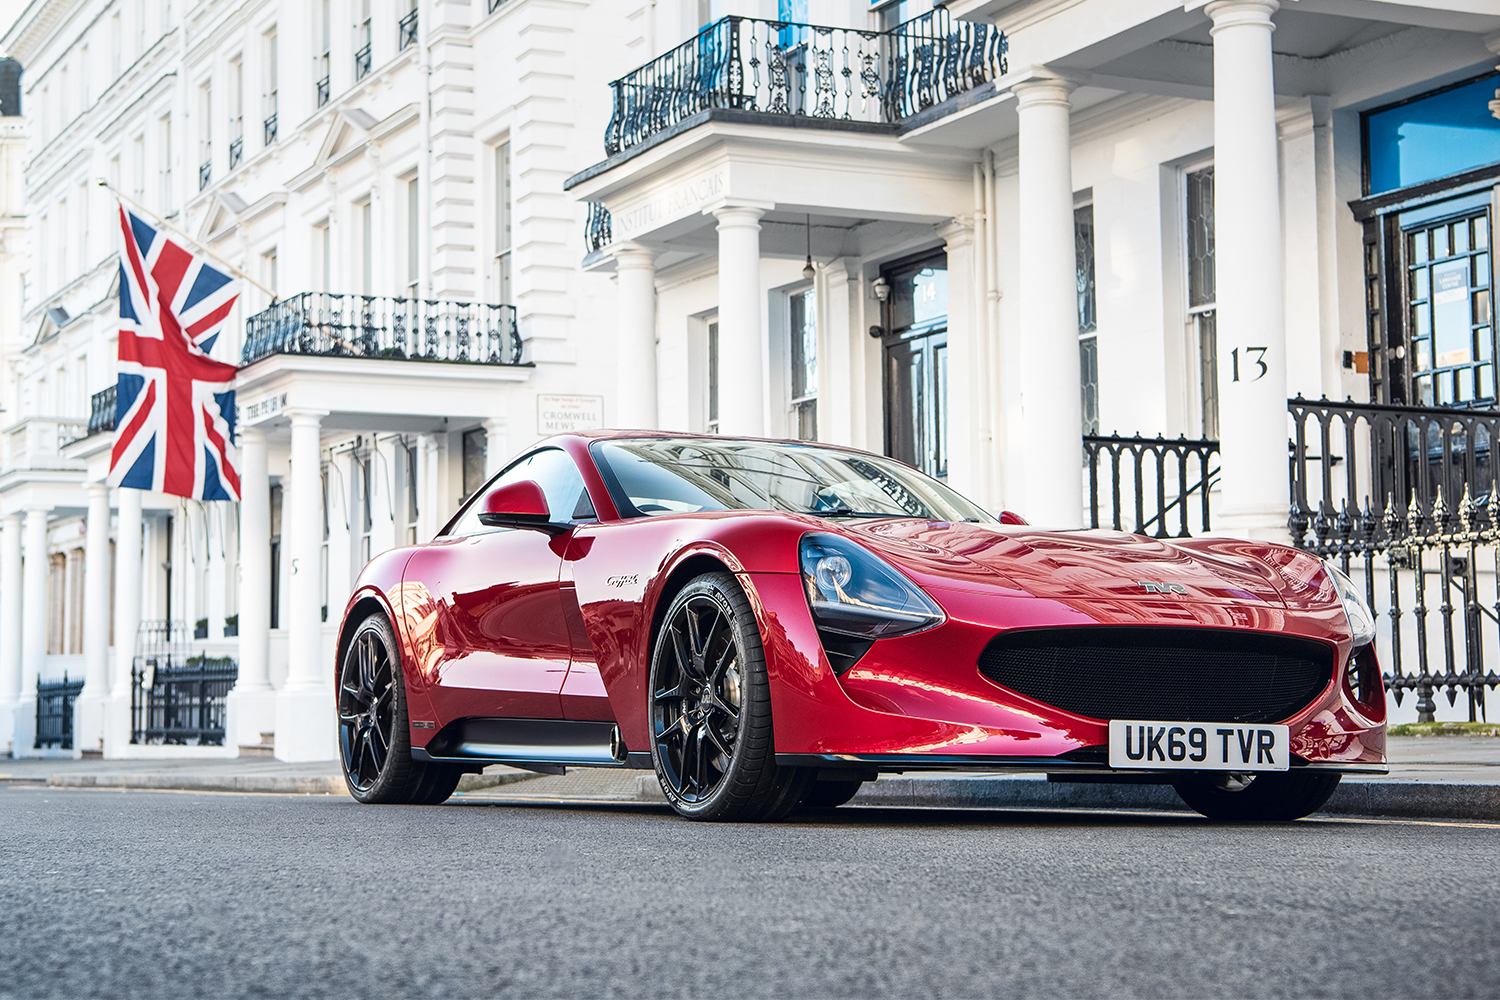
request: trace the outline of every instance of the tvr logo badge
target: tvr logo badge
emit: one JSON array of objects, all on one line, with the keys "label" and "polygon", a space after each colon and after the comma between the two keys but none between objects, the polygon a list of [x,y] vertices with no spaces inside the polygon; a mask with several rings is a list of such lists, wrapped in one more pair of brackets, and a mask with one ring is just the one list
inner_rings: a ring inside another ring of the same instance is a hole
[{"label": "tvr logo badge", "polygon": [[1137,581],[1137,585],[1145,589],[1146,593],[1169,594],[1180,594],[1185,595],[1187,592],[1185,587],[1179,584],[1153,581]]}]

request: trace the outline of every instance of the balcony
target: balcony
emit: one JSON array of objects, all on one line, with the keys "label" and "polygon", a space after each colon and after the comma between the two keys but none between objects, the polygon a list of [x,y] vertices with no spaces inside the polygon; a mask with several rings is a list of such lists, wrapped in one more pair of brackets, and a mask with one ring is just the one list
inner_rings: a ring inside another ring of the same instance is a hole
[{"label": "balcony", "polygon": [[398,51],[403,51],[417,41],[418,25],[418,11],[414,9],[400,19],[398,26]]},{"label": "balcony", "polygon": [[212,170],[212,164],[211,160],[205,160],[200,166],[198,172],[198,182],[200,191],[204,190],[211,182]]},{"label": "balcony", "polygon": [[361,81],[371,72],[372,64],[372,46],[368,42],[356,52],[354,57],[355,63],[354,68],[355,82]]},{"label": "balcony", "polygon": [[25,470],[57,470],[74,468],[74,463],[63,455],[63,449],[68,445],[86,436],[88,422],[82,419],[49,417],[28,417],[7,428],[3,435],[3,466],[6,471]]},{"label": "balcony", "polygon": [[117,409],[116,397],[117,385],[113,384],[107,388],[96,393],[91,398],[91,408],[86,430],[87,436],[114,430],[116,425]]},{"label": "balcony", "polygon": [[330,77],[327,74],[317,81],[316,86],[316,106],[320,108],[327,104],[330,98],[331,88]]},{"label": "balcony", "polygon": [[276,354],[310,356],[520,366],[523,352],[513,305],[313,292],[294,296],[248,318],[242,366]]},{"label": "balcony", "polygon": [[728,16],[704,28],[692,39],[611,84],[614,108],[605,135],[606,154],[615,156],[704,112],[717,110],[776,117],[898,125],[915,115],[987,84],[1007,72],[1005,34],[988,25],[958,21],[941,7],[887,31],[870,31]]},{"label": "balcony", "polygon": [[240,165],[243,155],[243,138],[236,138],[229,144],[229,164],[228,169],[232,171]]},{"label": "balcony", "polygon": [[601,202],[589,202],[585,227],[585,239],[586,251],[591,254],[604,250],[612,241],[612,218],[610,212]]},{"label": "balcony", "polygon": [[263,129],[264,145],[268,147],[276,143],[278,135],[278,117],[277,113],[273,111],[263,122]]}]

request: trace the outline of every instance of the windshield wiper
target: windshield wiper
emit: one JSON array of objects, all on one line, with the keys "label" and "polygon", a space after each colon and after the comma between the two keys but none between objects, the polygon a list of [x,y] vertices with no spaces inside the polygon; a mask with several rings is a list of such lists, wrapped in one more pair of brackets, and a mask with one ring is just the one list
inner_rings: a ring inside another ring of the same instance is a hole
[{"label": "windshield wiper", "polygon": [[808,511],[815,516],[830,518],[837,517],[872,518],[886,518],[909,517],[914,515],[884,511],[863,511],[844,506]]}]

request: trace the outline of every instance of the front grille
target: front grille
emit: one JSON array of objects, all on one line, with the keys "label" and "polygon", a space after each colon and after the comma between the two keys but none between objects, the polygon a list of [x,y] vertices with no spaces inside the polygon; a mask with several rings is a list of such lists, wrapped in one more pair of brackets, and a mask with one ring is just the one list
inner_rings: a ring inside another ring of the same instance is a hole
[{"label": "front grille", "polygon": [[979,672],[997,684],[1047,704],[1089,718],[1241,723],[1275,723],[1294,714],[1325,689],[1332,675],[1332,648],[1320,642],[1293,637],[1219,629],[1124,627],[1077,627],[1013,631],[996,637],[980,654]]}]

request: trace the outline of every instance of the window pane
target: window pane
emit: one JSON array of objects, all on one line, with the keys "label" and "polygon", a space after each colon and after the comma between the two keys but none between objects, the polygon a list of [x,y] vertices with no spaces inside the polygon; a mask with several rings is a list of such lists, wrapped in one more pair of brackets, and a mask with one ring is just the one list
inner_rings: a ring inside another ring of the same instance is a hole
[{"label": "window pane", "polygon": [[1077,297],[1078,307],[1078,329],[1081,334],[1094,331],[1097,327],[1096,306],[1093,205],[1085,205],[1074,210]]},{"label": "window pane", "polygon": [[1216,300],[1216,278],[1214,254],[1214,190],[1213,167],[1187,174],[1187,235],[1189,303],[1193,307],[1211,304]]},{"label": "window pane", "polygon": [[1370,193],[1377,193],[1453,174],[1468,168],[1500,160],[1500,123],[1489,113],[1488,102],[1493,98],[1498,79],[1493,74],[1468,84],[1401,105],[1366,115]]},{"label": "window pane", "polygon": [[1089,435],[1096,435],[1100,433],[1098,392],[1097,336],[1085,336],[1079,340],[1080,353],[1081,397],[1083,433]]}]

